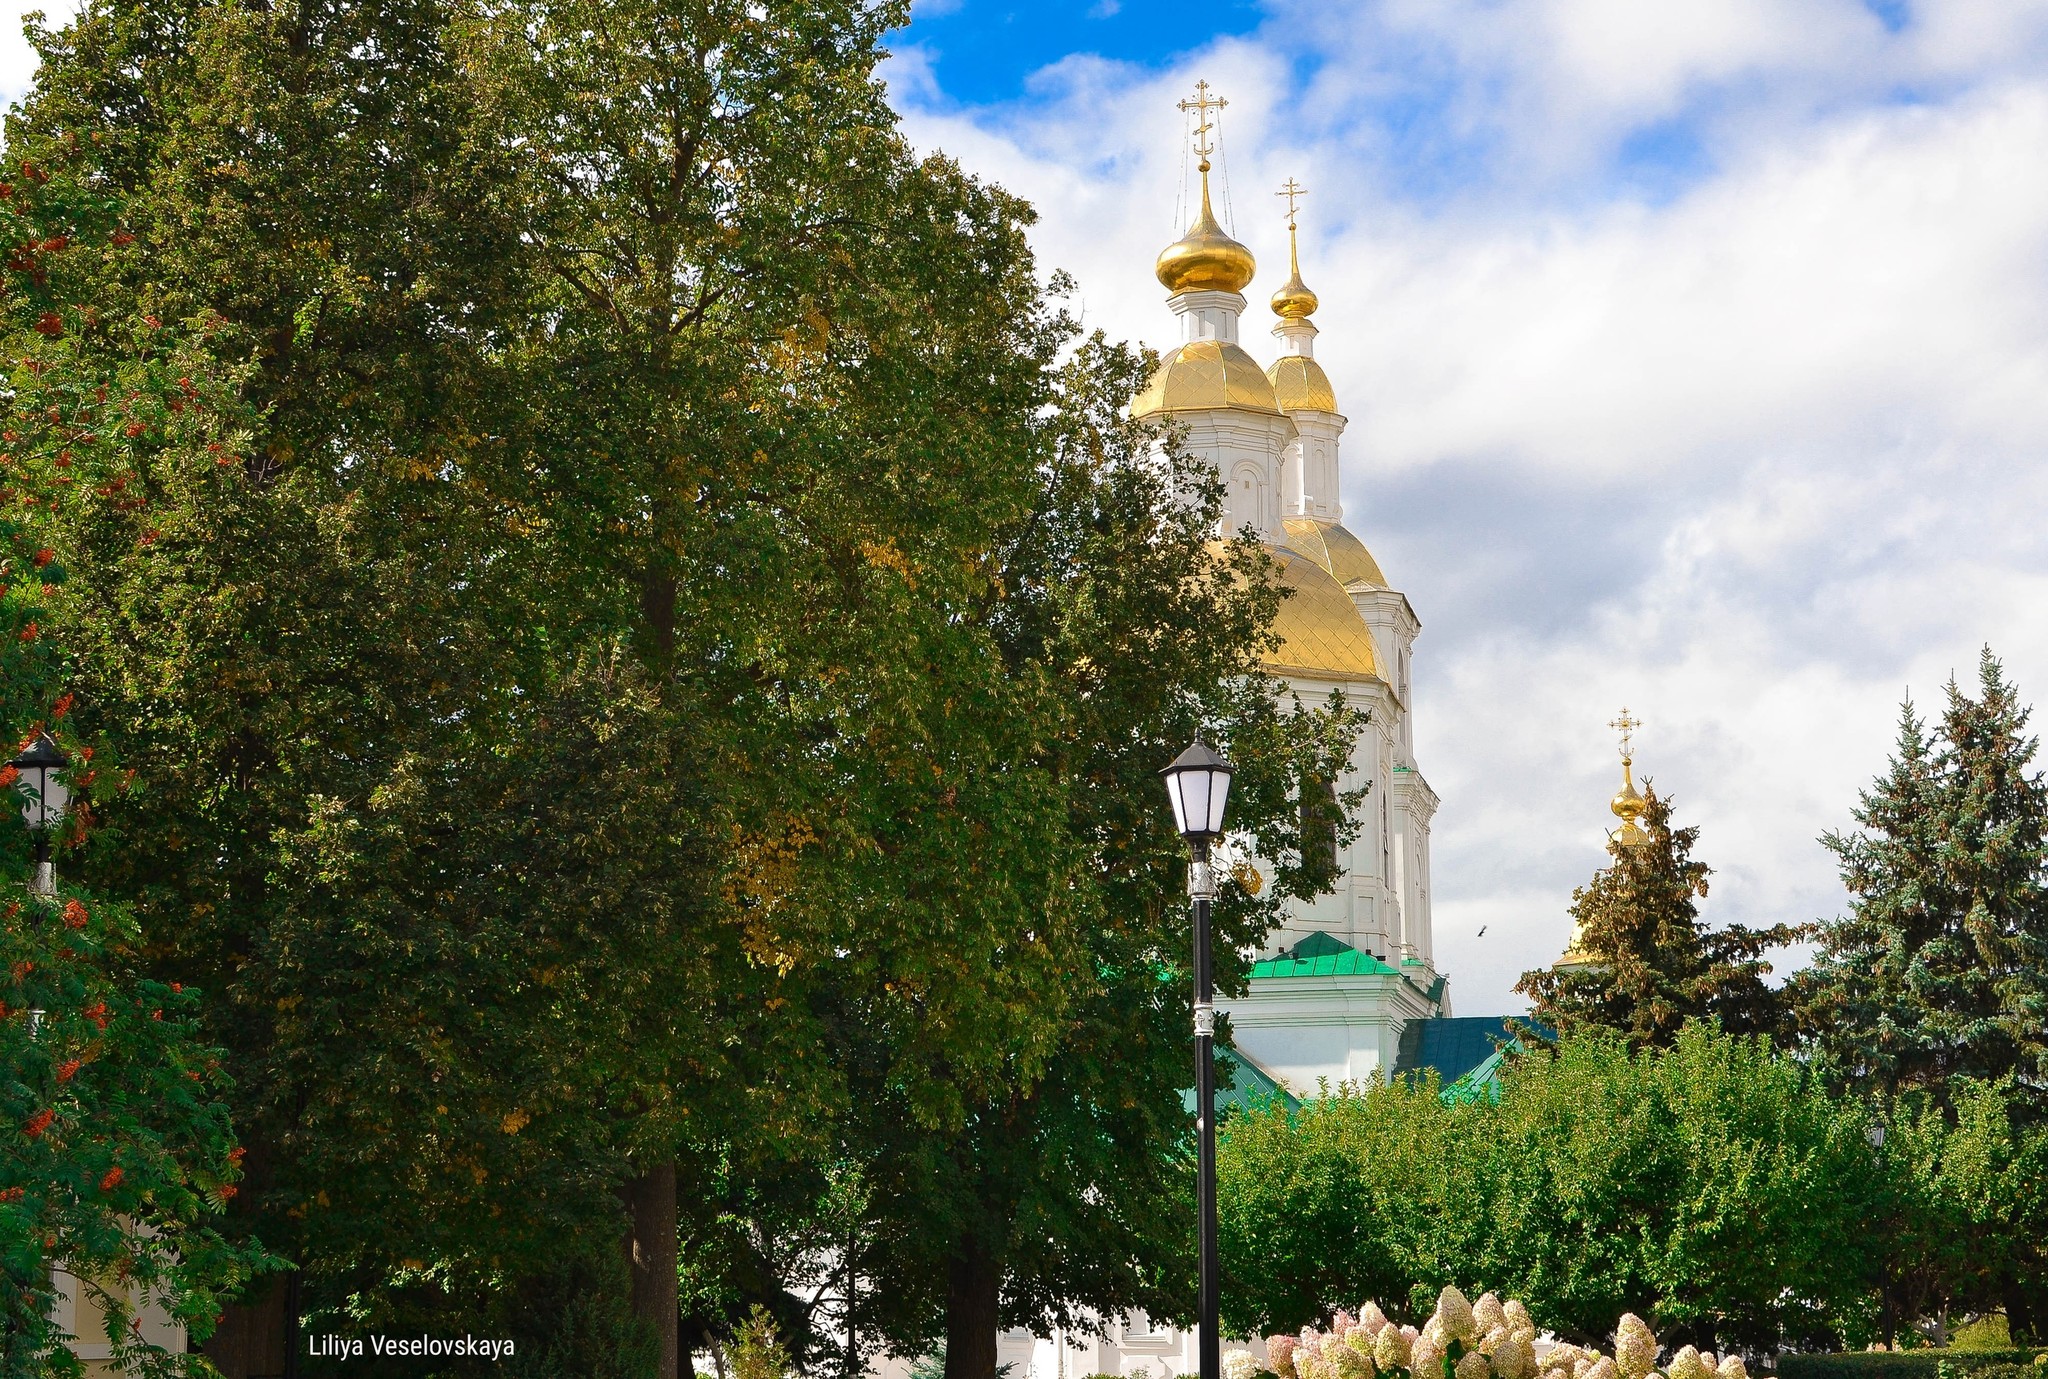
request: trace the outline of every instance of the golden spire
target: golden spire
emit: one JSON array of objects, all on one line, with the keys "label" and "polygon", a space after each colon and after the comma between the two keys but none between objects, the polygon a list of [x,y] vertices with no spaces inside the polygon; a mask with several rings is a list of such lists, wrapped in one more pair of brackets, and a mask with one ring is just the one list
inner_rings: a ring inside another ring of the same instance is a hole
[{"label": "golden spire", "polygon": [[1161,252],[1154,267],[1158,278],[1171,294],[1204,290],[1239,292],[1251,281],[1256,263],[1249,249],[1229,236],[1214,218],[1209,189],[1210,156],[1216,149],[1211,135],[1216,127],[1208,113],[1227,107],[1226,99],[1211,96],[1206,80],[1197,82],[1195,99],[1179,101],[1181,111],[1195,113],[1197,121],[1193,134],[1201,183],[1201,210],[1184,236]]},{"label": "golden spire", "polygon": [[1297,200],[1307,191],[1290,176],[1286,185],[1276,194],[1287,199],[1287,224],[1290,236],[1290,279],[1272,296],[1271,305],[1276,315],[1288,320],[1305,320],[1318,306],[1318,298],[1302,281],[1298,259],[1297,220]]},{"label": "golden spire", "polygon": [[1643,724],[1632,717],[1625,706],[1619,717],[1608,725],[1621,734],[1620,754],[1624,769],[1624,787],[1612,798],[1610,809],[1622,822],[1618,835],[1620,842],[1632,846],[1647,842],[1649,835],[1636,823],[1645,810],[1645,801],[1632,780],[1632,733]]}]

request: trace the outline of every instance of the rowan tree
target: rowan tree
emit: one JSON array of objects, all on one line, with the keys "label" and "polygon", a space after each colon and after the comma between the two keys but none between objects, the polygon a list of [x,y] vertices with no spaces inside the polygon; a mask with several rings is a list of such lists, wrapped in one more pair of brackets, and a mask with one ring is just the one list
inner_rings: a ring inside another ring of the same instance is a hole
[{"label": "rowan tree", "polygon": [[[0,1373],[83,1374],[69,1341],[103,1345],[126,1373],[198,1374],[200,1361],[141,1328],[141,1304],[155,1301],[193,1338],[207,1338],[227,1297],[274,1262],[259,1246],[223,1236],[221,1217],[242,1173],[220,1052],[200,1034],[200,992],[150,976],[137,929],[124,907],[66,881],[51,895],[29,889],[32,841],[20,814],[15,767],[0,764]],[[116,204],[39,164],[12,163],[0,177],[0,242],[8,247],[0,351],[7,375],[0,433],[0,742],[12,750],[47,731],[71,759],[62,776],[73,801],[52,843],[58,872],[123,844],[101,821],[139,788],[103,737],[81,728],[75,648],[63,636],[74,588],[66,569],[83,554],[52,534],[80,513],[118,513],[129,526],[126,556],[146,550],[159,535],[157,499],[165,483],[219,484],[217,458],[239,439],[234,410],[220,408],[233,380],[204,347],[207,323],[170,328],[137,312],[81,304],[80,280],[129,247]]]}]

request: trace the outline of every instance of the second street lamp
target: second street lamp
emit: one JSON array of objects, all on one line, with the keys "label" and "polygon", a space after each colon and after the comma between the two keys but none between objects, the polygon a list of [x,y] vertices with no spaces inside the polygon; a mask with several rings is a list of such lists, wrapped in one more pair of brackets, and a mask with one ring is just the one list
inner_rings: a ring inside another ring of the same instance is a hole
[{"label": "second street lamp", "polygon": [[54,893],[54,879],[50,853],[50,836],[60,826],[69,806],[70,793],[60,774],[70,761],[46,731],[39,731],[9,764],[18,774],[14,786],[22,797],[22,815],[36,842],[34,891],[46,895]]},{"label": "second street lamp", "polygon": [[1188,888],[1192,903],[1194,924],[1196,1083],[1198,1125],[1199,1379],[1220,1379],[1219,1291],[1220,1277],[1217,1225],[1213,973],[1211,950],[1211,908],[1216,892],[1211,856],[1212,845],[1222,836],[1224,812],[1234,767],[1198,737],[1163,771],[1177,827],[1191,849]]}]

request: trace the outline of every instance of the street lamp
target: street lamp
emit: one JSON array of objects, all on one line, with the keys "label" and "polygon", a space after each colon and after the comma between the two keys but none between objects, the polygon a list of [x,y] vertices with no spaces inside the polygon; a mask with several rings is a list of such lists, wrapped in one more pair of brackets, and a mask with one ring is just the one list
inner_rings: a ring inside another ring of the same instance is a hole
[{"label": "street lamp", "polygon": [[70,761],[46,731],[39,730],[10,764],[18,774],[14,785],[23,798],[22,811],[24,822],[34,836],[36,869],[34,887],[38,894],[54,894],[54,878],[50,855],[50,835],[60,826],[69,807],[70,793],[59,774]]},{"label": "street lamp", "polygon": [[1219,1276],[1217,1233],[1213,973],[1211,954],[1211,908],[1216,889],[1210,854],[1212,844],[1222,836],[1224,812],[1234,767],[1198,737],[1163,771],[1178,830],[1188,843],[1191,857],[1188,886],[1194,913],[1195,1000],[1193,1009],[1196,1050],[1198,1138],[1199,1332],[1199,1379],[1220,1379]]}]

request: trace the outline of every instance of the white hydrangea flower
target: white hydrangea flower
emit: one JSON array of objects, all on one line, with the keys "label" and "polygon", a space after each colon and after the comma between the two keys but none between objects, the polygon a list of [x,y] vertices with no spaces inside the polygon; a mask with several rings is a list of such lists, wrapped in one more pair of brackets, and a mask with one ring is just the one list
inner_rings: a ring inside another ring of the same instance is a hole
[{"label": "white hydrangea flower", "polygon": [[1701,1363],[1710,1374],[1717,1372],[1717,1360],[1715,1354],[1710,1350],[1700,1352]]},{"label": "white hydrangea flower", "polygon": [[1517,1334],[1510,1337],[1492,1353],[1493,1369],[1499,1379],[1531,1379],[1536,1370],[1535,1356],[1532,1345]]},{"label": "white hydrangea flower", "polygon": [[1745,1363],[1740,1355],[1731,1354],[1722,1358],[1716,1372],[1719,1379],[1748,1379]]},{"label": "white hydrangea flower", "polygon": [[1623,1314],[1618,1325],[1615,1339],[1614,1364],[1622,1379],[1644,1379],[1654,1369],[1660,1348],[1654,1335],[1643,1321],[1633,1313]]},{"label": "white hydrangea flower", "polygon": [[1483,1293],[1473,1304],[1472,1310],[1477,1328],[1483,1334],[1505,1326],[1506,1317],[1502,1302],[1496,1294],[1490,1290]]},{"label": "white hydrangea flower", "polygon": [[1457,1363],[1454,1370],[1455,1379],[1491,1379],[1491,1367],[1486,1356],[1475,1350],[1464,1355]]},{"label": "white hydrangea flower", "polygon": [[1424,1332],[1412,1342],[1409,1367],[1416,1379],[1439,1379],[1444,1353],[1443,1348],[1432,1334],[1429,1328],[1425,1328]]},{"label": "white hydrangea flower", "polygon": [[1225,1353],[1222,1358],[1222,1368],[1225,1379],[1254,1379],[1262,1370],[1259,1360],[1246,1349],[1234,1349]]},{"label": "white hydrangea flower", "polygon": [[1701,1355],[1695,1347],[1687,1345],[1680,1348],[1673,1356],[1666,1369],[1667,1379],[1708,1379],[1710,1372],[1703,1363]]},{"label": "white hydrangea flower", "polygon": [[1440,1294],[1434,1318],[1440,1320],[1442,1332],[1446,1337],[1470,1344],[1477,1338],[1478,1332],[1471,1302],[1454,1286],[1446,1286]]},{"label": "white hydrangea flower", "polygon": [[1390,1324],[1382,1327],[1374,1339],[1374,1357],[1378,1368],[1384,1371],[1409,1365],[1411,1352],[1410,1338],[1400,1329]]},{"label": "white hydrangea flower", "polygon": [[1504,1304],[1503,1310],[1509,1324],[1514,1329],[1528,1328],[1534,1330],[1533,1318],[1521,1301],[1511,1299]]},{"label": "white hydrangea flower", "polygon": [[1361,1309],[1361,1323],[1377,1338],[1379,1332],[1389,1325],[1389,1320],[1377,1303],[1368,1301]]},{"label": "white hydrangea flower", "polygon": [[1597,1356],[1584,1372],[1583,1379],[1617,1379],[1618,1371],[1615,1361],[1608,1356]]}]

